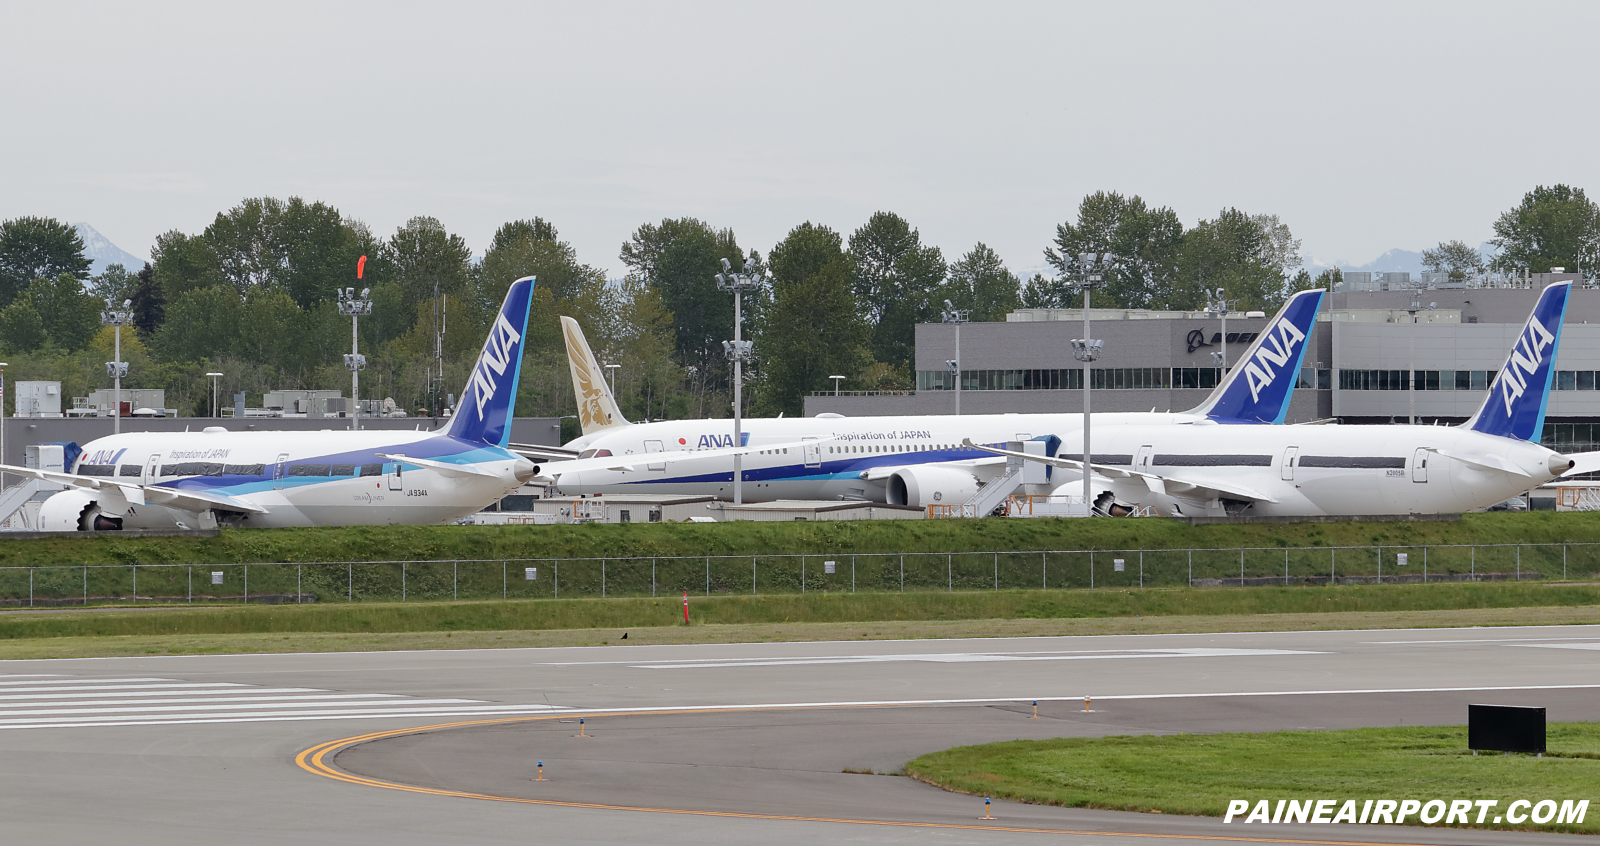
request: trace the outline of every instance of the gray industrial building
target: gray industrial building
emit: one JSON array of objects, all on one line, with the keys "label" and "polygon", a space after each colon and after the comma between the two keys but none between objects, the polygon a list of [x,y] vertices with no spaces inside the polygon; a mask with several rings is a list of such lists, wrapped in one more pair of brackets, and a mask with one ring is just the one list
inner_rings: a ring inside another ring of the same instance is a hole
[{"label": "gray industrial building", "polygon": [[[1416,373],[1415,410],[1420,422],[1460,423],[1477,410],[1544,284],[1577,276],[1542,274],[1520,287],[1335,292],[1327,298],[1308,348],[1287,422],[1337,418],[1346,423],[1404,422],[1410,413],[1412,372]],[[1083,335],[1081,309],[1019,309],[1002,322],[961,324],[958,357],[955,324],[923,324],[916,326],[916,391],[901,393],[818,393],[806,398],[806,415],[831,412],[854,416],[955,413],[954,381],[945,361],[959,358],[962,372],[961,413],[1081,412],[1081,364],[1073,359],[1070,341]],[[1219,317],[1209,313],[1092,309],[1092,336],[1104,340],[1104,350],[1091,375],[1095,411],[1183,410],[1201,403],[1219,376],[1211,355],[1224,341]],[[1548,410],[1545,443],[1567,451],[1594,449],[1600,432],[1600,290],[1575,288],[1570,298],[1557,361],[1557,377]],[[1228,362],[1232,365],[1269,319],[1234,312],[1227,319]]]}]

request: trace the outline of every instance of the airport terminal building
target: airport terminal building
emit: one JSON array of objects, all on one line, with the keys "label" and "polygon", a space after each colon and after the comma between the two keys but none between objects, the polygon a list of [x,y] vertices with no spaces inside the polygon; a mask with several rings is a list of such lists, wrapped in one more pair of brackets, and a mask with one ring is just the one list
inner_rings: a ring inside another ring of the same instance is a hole
[{"label": "airport terminal building", "polygon": [[[1578,277],[1574,274],[1534,274],[1526,287],[1454,288],[1375,290],[1339,290],[1327,298],[1306,352],[1288,422],[1336,419],[1346,423],[1406,422],[1414,399],[1418,422],[1452,424],[1464,421],[1477,410],[1544,284]],[[1002,322],[961,324],[958,355],[955,324],[921,324],[916,327],[916,391],[901,393],[818,393],[806,398],[806,414],[833,412],[854,416],[956,413],[956,390],[947,360],[961,361],[961,414],[1082,411],[1082,365],[1074,359],[1070,341],[1083,335],[1080,309],[1019,309]],[[1091,308],[1092,335],[1105,345],[1090,374],[1094,411],[1164,411],[1190,408],[1204,400],[1221,373],[1212,355],[1226,343],[1230,366],[1268,322],[1267,314],[1230,312],[1225,334],[1217,314]],[[1568,304],[1544,435],[1546,445],[1562,451],[1596,450],[1600,429],[1600,290],[1574,288]]]}]

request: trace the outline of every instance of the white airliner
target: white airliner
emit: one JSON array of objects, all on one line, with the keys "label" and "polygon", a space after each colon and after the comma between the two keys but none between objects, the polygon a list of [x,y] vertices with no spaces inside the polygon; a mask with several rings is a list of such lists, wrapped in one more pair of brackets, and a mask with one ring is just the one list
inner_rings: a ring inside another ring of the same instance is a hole
[{"label": "white airliner", "polygon": [[[963,503],[985,482],[1005,472],[1005,459],[965,445],[964,441],[996,444],[1038,440],[1039,455],[1054,455],[1063,438],[1081,441],[1082,413],[955,415],[930,415],[858,418],[827,414],[812,418],[745,419],[742,445],[752,449],[743,462],[743,498],[750,502],[784,499],[846,499],[916,506]],[[575,321],[562,318],[583,435],[565,446],[587,459],[624,457],[644,465],[619,470],[589,461],[548,463],[537,480],[566,495],[668,492],[732,497],[732,469],[727,450],[734,446],[729,420],[690,420],[632,424],[625,422]],[[1202,405],[1185,412],[1094,414],[1091,459],[1112,427],[1126,425],[1172,425],[1198,422],[1276,424],[1285,417],[1324,292],[1313,290],[1294,294]]]},{"label": "white airliner", "polygon": [[[71,486],[45,501],[39,515],[40,528],[50,531],[115,530],[128,528],[285,527],[446,523],[470,515],[513,491],[538,473],[539,465],[507,449],[534,278],[527,277],[512,283],[448,428],[438,431],[229,432],[225,427],[208,427],[199,432],[118,434],[89,442],[67,473],[6,466],[5,472]],[[570,461],[572,467],[630,467],[624,460]],[[715,455],[728,456],[746,450],[722,450]]]},{"label": "white airliner", "polygon": [[[1223,425],[1121,426],[1095,431],[1092,469],[1097,511],[1121,515],[1144,505],[1174,516],[1268,516],[1391,515],[1457,513],[1487,507],[1571,472],[1594,471],[1596,454],[1564,455],[1539,446],[1570,285],[1566,281],[1545,288],[1476,415],[1459,427],[1409,425],[1244,427]],[[1043,462],[1081,475],[1083,463],[1064,456],[1048,457],[977,445],[976,451]]]}]

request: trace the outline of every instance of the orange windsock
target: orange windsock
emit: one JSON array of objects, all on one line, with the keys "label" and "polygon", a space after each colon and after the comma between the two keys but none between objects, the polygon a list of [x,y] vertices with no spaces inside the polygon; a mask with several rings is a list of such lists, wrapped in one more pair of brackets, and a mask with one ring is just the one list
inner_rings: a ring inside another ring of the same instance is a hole
[{"label": "orange windsock", "polygon": [[362,279],[364,269],[364,265],[367,260],[367,256],[363,255],[358,259],[357,274],[358,280]]}]

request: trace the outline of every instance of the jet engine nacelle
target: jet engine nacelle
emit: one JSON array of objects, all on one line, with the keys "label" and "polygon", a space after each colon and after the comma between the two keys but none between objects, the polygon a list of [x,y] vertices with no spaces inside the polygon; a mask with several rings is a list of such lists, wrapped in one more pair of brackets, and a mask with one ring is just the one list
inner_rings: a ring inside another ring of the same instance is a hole
[{"label": "jet engine nacelle", "polygon": [[971,472],[951,468],[917,466],[898,470],[889,477],[886,486],[887,502],[892,505],[908,505],[921,508],[936,504],[947,505],[959,505],[966,502],[979,488],[979,483]]},{"label": "jet engine nacelle", "polygon": [[40,531],[84,531],[117,530],[122,528],[122,520],[120,516],[103,513],[99,497],[87,491],[76,489],[69,489],[55,494],[46,499],[41,506],[38,519]]}]

